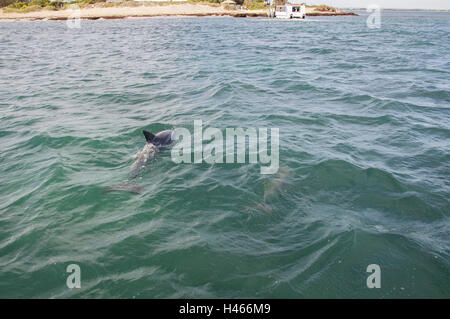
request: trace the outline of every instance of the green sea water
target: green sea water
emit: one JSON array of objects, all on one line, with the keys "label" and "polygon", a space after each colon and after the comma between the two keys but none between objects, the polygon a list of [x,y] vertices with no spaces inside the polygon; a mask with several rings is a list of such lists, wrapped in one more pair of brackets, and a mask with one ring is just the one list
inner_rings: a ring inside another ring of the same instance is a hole
[{"label": "green sea water", "polygon": [[[450,13],[382,13],[381,29],[368,29],[365,14],[355,17],[310,18],[306,21],[278,21],[261,18],[165,18],[82,21],[79,29],[68,28],[65,21],[0,22],[0,298],[347,298],[450,298]],[[259,164],[175,164],[169,150],[161,151],[135,182],[145,190],[140,195],[123,192],[101,193],[109,186],[126,181],[136,154],[144,146],[143,128],[153,132],[182,127],[193,131],[193,120],[202,120],[205,128],[280,128],[280,171],[274,175],[261,175]],[[66,267],[76,263],[81,268],[81,288],[68,289]],[[381,268],[381,288],[368,289],[366,267],[375,263]]]}]

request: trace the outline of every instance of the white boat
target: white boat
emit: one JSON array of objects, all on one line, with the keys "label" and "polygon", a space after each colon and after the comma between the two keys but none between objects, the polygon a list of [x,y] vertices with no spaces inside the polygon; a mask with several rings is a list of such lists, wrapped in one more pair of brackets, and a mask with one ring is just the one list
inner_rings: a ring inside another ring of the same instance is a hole
[{"label": "white boat", "polygon": [[295,18],[304,19],[306,18],[306,5],[303,3],[296,3],[299,1],[293,0],[288,0],[288,2],[284,5],[276,5],[275,8],[274,14],[275,18],[284,19],[291,19]]}]

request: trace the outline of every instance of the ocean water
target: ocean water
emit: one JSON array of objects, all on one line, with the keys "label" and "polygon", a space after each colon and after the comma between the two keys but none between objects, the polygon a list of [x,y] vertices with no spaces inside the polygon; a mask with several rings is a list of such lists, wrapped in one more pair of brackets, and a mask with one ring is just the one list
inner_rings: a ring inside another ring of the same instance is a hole
[{"label": "ocean water", "polygon": [[[79,29],[69,29],[64,21],[0,22],[0,298],[210,298],[214,297],[285,298],[450,298],[450,13],[382,12],[380,29],[367,28],[365,12],[357,17],[310,18],[306,21],[277,21],[261,18],[164,18],[82,21]],[[161,152],[135,181],[144,190],[140,195],[125,192],[101,193],[109,186],[126,180],[135,155],[144,146],[143,128],[152,131],[184,127],[192,131],[194,120],[202,120],[204,127],[280,128],[280,171],[275,175],[261,175],[259,164],[175,164],[168,150]],[[381,271],[381,288],[369,289],[366,284],[369,264],[379,264]],[[69,289],[66,284],[69,264],[78,264],[81,270],[81,288]]]}]

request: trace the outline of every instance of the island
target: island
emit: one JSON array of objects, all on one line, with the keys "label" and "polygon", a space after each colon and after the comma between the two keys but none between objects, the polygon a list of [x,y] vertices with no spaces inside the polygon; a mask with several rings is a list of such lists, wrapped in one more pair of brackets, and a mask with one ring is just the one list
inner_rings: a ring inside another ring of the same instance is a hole
[{"label": "island", "polygon": [[[61,1],[39,0],[24,1],[10,0],[0,0],[0,20],[64,20],[72,18],[88,19],[92,20],[99,19],[119,19],[166,16],[220,16],[243,17],[267,17],[272,4],[281,4],[287,0],[276,0],[276,3],[265,0],[211,0],[207,1],[193,0],[174,0],[170,1],[152,0],[127,1],[123,0],[77,0],[65,2]],[[352,12],[347,12],[328,6],[323,5],[319,6],[306,6],[306,16],[328,16],[357,15]]]}]

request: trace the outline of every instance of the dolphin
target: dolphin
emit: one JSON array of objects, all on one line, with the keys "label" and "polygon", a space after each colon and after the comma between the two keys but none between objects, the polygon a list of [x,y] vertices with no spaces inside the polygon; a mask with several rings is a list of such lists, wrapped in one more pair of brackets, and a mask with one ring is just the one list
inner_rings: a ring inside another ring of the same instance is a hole
[{"label": "dolphin", "polygon": [[139,186],[132,182],[145,168],[148,163],[153,159],[160,150],[165,147],[170,145],[174,141],[175,131],[173,130],[167,130],[161,131],[156,134],[154,134],[146,130],[142,130],[146,140],[146,143],[143,148],[139,153],[136,160],[131,166],[128,182],[123,183],[108,187],[108,188],[101,193],[106,193],[118,191],[124,191],[134,193],[142,193],[143,191],[142,187]]},{"label": "dolphin", "polygon": [[276,175],[268,182],[264,184],[264,190],[263,201],[259,203],[254,206],[245,206],[244,208],[248,211],[255,210],[264,212],[269,215],[272,215],[273,209],[272,205],[270,203],[274,200],[279,196],[280,192],[287,183],[289,176],[289,167],[281,167]]},{"label": "dolphin", "polygon": [[155,135],[148,131],[144,130],[143,129],[143,133],[146,139],[146,143],[145,145],[138,155],[136,161],[132,164],[130,174],[130,179],[136,178],[145,168],[147,163],[151,161],[159,151],[160,148],[171,144],[174,138],[174,130],[166,130],[159,132]]}]

